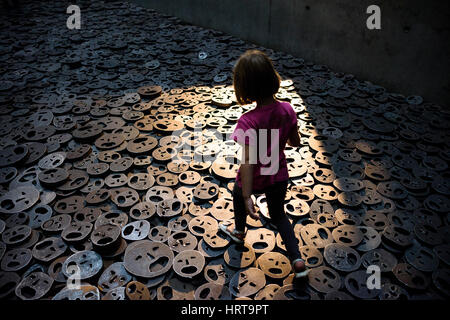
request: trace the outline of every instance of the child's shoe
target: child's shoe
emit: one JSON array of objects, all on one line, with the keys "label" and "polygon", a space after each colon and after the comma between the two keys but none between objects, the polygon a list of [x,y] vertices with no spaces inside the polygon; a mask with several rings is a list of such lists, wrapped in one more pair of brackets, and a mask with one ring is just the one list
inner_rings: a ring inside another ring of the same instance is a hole
[{"label": "child's shoe", "polygon": [[234,241],[237,243],[241,244],[244,243],[245,236],[245,232],[240,232],[233,229],[231,223],[227,222],[223,222],[219,223],[219,229],[226,234]]},{"label": "child's shoe", "polygon": [[309,274],[309,269],[306,269],[306,267],[305,263],[303,259],[295,259],[292,263],[293,270],[295,278],[299,278],[307,276],[308,272]]}]

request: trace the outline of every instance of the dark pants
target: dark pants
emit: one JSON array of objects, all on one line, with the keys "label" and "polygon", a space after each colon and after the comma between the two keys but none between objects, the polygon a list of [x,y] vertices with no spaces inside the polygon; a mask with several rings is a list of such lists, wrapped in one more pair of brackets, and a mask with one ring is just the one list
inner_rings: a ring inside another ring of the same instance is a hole
[{"label": "dark pants", "polygon": [[[284,202],[288,181],[284,181],[282,182],[278,182],[266,188],[261,192],[265,194],[266,198],[270,217],[273,223],[277,228],[285,245],[289,258],[292,260],[300,258],[300,253],[298,247],[298,240],[296,239],[292,225],[286,215],[284,209]],[[241,189],[236,182],[232,193],[233,199],[235,222],[236,230],[241,231],[245,231],[246,221],[246,215],[245,204]]]}]

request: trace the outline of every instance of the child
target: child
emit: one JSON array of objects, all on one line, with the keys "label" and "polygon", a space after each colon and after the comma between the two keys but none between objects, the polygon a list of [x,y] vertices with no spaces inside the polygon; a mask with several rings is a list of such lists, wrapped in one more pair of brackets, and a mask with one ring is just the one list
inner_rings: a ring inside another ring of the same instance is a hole
[{"label": "child", "polygon": [[290,103],[277,101],[274,97],[280,87],[280,78],[273,66],[271,61],[263,52],[256,50],[249,50],[240,57],[235,66],[233,79],[235,92],[238,103],[242,105],[256,102],[256,108],[246,113],[241,116],[231,137],[237,142],[243,146],[243,156],[232,194],[233,198],[235,221],[235,230],[228,223],[222,223],[218,226],[237,243],[244,243],[246,219],[248,213],[252,218],[258,219],[251,196],[253,192],[265,194],[271,219],[279,231],[287,250],[296,277],[304,277],[307,273],[305,263],[301,258],[293,228],[284,211],[284,201],[289,178],[286,159],[283,151],[287,143],[298,148],[300,144],[300,139],[298,131],[296,114]]}]

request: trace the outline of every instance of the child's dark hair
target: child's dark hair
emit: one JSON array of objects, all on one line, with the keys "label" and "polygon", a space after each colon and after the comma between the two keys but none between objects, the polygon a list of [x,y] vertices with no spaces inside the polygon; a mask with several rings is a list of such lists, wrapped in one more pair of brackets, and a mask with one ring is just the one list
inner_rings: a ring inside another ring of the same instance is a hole
[{"label": "child's dark hair", "polygon": [[248,50],[239,58],[234,68],[233,81],[237,102],[242,105],[251,103],[256,101],[260,101],[265,98],[272,96],[278,92],[280,84],[280,77],[276,70],[275,70],[271,61],[264,53],[258,50]]}]

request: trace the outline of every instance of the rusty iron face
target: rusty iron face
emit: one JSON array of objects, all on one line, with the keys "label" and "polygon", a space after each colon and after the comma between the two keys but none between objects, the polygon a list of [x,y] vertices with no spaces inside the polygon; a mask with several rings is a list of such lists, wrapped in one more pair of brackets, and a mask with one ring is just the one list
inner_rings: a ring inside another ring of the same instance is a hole
[{"label": "rusty iron face", "polygon": [[13,272],[2,272],[4,271],[0,272],[0,285],[1,291],[0,298],[5,298],[9,296],[12,292],[14,292],[21,280],[21,278],[17,273]]},{"label": "rusty iron face", "polygon": [[231,300],[231,295],[229,290],[227,286],[214,283],[205,283],[197,288],[195,291],[195,300]]},{"label": "rusty iron face", "polygon": [[276,240],[275,235],[273,231],[265,228],[260,228],[256,229],[247,231],[246,241],[252,248],[255,253],[263,253],[268,252],[274,249],[276,244]]},{"label": "rusty iron face", "polygon": [[96,250],[102,253],[109,252],[116,249],[120,246],[121,241],[120,236],[120,228],[116,225],[109,224],[105,224],[98,227],[93,230],[90,237],[90,240]]},{"label": "rusty iron face", "polygon": [[77,275],[80,280],[87,279],[94,276],[101,270],[103,266],[103,262],[101,256],[94,251],[86,250],[75,253],[67,258],[64,262],[62,267],[62,271],[67,278],[73,275]]},{"label": "rusty iron face", "polygon": [[111,290],[106,293],[102,298],[102,300],[126,300],[125,287],[118,287],[116,288]]},{"label": "rusty iron face", "polygon": [[0,197],[0,212],[7,214],[17,213],[28,209],[34,205],[38,200],[40,195],[39,191],[33,186],[22,186],[9,191],[5,194]]},{"label": "rusty iron face", "polygon": [[324,257],[326,261],[330,266],[339,271],[344,271],[348,272],[350,271],[354,271],[360,267],[361,261],[360,257],[357,251],[348,246],[336,243],[328,244],[324,249]]},{"label": "rusty iron face", "polygon": [[380,294],[380,289],[373,288],[371,289],[367,286],[369,274],[363,270],[359,270],[350,273],[345,277],[344,282],[346,289],[354,296],[358,298],[366,299],[370,299],[375,297]]},{"label": "rusty iron face", "polygon": [[196,237],[192,234],[186,231],[180,231],[178,232],[172,233],[167,240],[167,242],[171,250],[175,252],[180,252],[186,250],[191,250],[197,247],[198,243],[198,241]]},{"label": "rusty iron face", "polygon": [[403,284],[409,288],[415,289],[422,290],[426,289],[430,283],[430,281],[423,272],[418,270],[411,265],[407,263],[399,263],[394,267],[393,272],[396,278]]},{"label": "rusty iron face", "polygon": [[194,285],[187,281],[183,281],[178,279],[179,278],[171,277],[168,279],[157,288],[157,300],[193,300],[195,297],[195,289]]},{"label": "rusty iron face", "polygon": [[126,285],[125,289],[125,293],[129,300],[151,300],[151,297],[149,289],[142,283],[138,281],[131,281]]},{"label": "rusty iron face", "polygon": [[17,248],[5,252],[0,265],[2,270],[8,272],[14,272],[22,270],[30,264],[32,257],[32,253],[30,249],[22,248]]},{"label": "rusty iron face", "polygon": [[341,278],[339,274],[333,269],[329,267],[324,266],[320,266],[311,270],[308,274],[309,285],[319,292],[326,293],[331,292],[337,290],[341,287]]},{"label": "rusty iron face", "polygon": [[171,234],[171,230],[168,228],[164,226],[156,226],[152,228],[151,228],[149,232],[148,238],[153,241],[160,242],[166,242],[169,237]]},{"label": "rusty iron face", "polygon": [[194,250],[184,250],[175,256],[173,262],[173,268],[175,272],[179,275],[184,278],[194,278],[197,274],[201,273],[204,267],[205,263],[205,258],[201,252]]},{"label": "rusty iron face", "polygon": [[292,271],[292,267],[288,258],[280,253],[274,252],[266,252],[259,257],[256,261],[256,265],[263,271],[265,275],[271,278],[277,279],[284,278]]},{"label": "rusty iron face", "polygon": [[94,286],[90,285],[81,285],[80,288],[64,288],[53,297],[52,300],[88,300],[100,300],[100,294],[98,288]]},{"label": "rusty iron face", "polygon": [[393,254],[386,250],[381,248],[377,248],[369,251],[365,253],[361,256],[361,262],[366,268],[371,265],[376,265],[380,267],[380,272],[391,272],[396,265],[398,260]]},{"label": "rusty iron face", "polygon": [[33,257],[38,260],[45,262],[49,262],[62,255],[67,250],[67,246],[61,238],[54,237],[50,237],[43,240],[37,243],[34,247],[32,251]]},{"label": "rusty iron face", "polygon": [[79,222],[76,221],[72,222],[61,232],[61,236],[66,242],[71,243],[79,243],[81,242],[88,237],[91,232],[93,228],[92,224],[88,222]]},{"label": "rusty iron face", "polygon": [[13,227],[8,229],[2,233],[2,241],[7,245],[12,245],[10,246],[22,244],[28,239],[32,236],[32,230],[29,226],[25,225],[17,225]]},{"label": "rusty iron face", "polygon": [[110,265],[101,275],[98,282],[99,284],[99,289],[104,292],[108,292],[119,287],[126,285],[133,277],[128,273],[124,267],[122,262],[117,262]]},{"label": "rusty iron face", "polygon": [[236,297],[247,297],[254,294],[264,287],[266,283],[266,280],[264,272],[257,268],[251,268],[253,267],[237,272],[230,281],[229,287],[232,294]]},{"label": "rusty iron face", "polygon": [[255,260],[255,253],[253,249],[248,244],[243,245],[231,244],[225,252],[224,257],[225,262],[231,267],[240,268],[244,268],[250,266]]},{"label": "rusty iron face", "polygon": [[204,271],[204,276],[207,281],[219,284],[225,284],[229,283],[230,279],[234,275],[234,271],[228,267],[223,258],[215,258],[208,263],[205,267],[203,273]]},{"label": "rusty iron face", "polygon": [[199,217],[195,217],[191,219],[188,225],[189,231],[196,236],[202,236],[206,233],[212,230],[217,231],[218,229],[218,224],[217,220],[209,216],[201,216]]},{"label": "rusty iron face", "polygon": [[294,285],[295,284],[284,284],[275,294],[273,299],[276,300],[319,300],[319,298],[318,293],[308,288],[299,287]]},{"label": "rusty iron face", "polygon": [[150,223],[146,220],[141,220],[139,221],[135,221],[128,224],[123,227],[121,232],[122,236],[125,240],[130,240],[134,241],[146,239],[148,235],[150,230]]},{"label": "rusty iron face", "polygon": [[165,244],[158,242],[151,242],[147,240],[141,240],[132,245],[128,246],[125,252],[124,259],[124,265],[128,272],[137,276],[147,278],[155,277],[166,273],[172,267],[174,256],[174,254],[170,248]]},{"label": "rusty iron face", "polygon": [[51,288],[53,283],[53,279],[45,273],[41,272],[33,272],[27,276],[23,278],[23,279],[17,286],[15,290],[16,295],[23,300],[35,300],[44,297],[48,292]]}]

